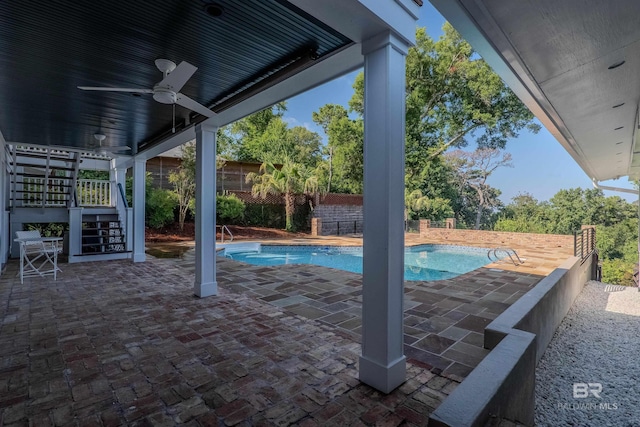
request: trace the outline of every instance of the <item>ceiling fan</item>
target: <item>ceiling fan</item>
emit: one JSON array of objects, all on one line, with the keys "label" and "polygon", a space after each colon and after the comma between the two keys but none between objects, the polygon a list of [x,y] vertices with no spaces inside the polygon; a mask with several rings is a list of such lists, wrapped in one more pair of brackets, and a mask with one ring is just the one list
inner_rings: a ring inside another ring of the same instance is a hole
[{"label": "ceiling fan", "polygon": [[106,156],[110,154],[120,154],[117,152],[131,150],[131,148],[125,145],[117,146],[103,146],[102,143],[106,138],[106,135],[100,133],[96,133],[92,136],[97,140],[98,144],[97,146],[94,146],[94,153],[100,155]]},{"label": "ceiling fan", "polygon": [[153,94],[154,100],[164,104],[176,104],[207,117],[214,117],[215,113],[203,105],[179,92],[196,71],[198,68],[184,61],[182,61],[178,66],[172,61],[165,59],[155,59],[155,66],[163,73],[164,78],[151,89],[135,88],[97,87],[78,86],[80,90],[94,91],[121,92],[147,94]]}]

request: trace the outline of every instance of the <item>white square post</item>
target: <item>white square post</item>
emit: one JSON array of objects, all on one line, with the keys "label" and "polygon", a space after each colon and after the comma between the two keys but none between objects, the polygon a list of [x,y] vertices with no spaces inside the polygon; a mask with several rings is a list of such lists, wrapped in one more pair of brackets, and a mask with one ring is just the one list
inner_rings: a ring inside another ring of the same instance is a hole
[{"label": "white square post", "polygon": [[362,353],[360,360],[359,377],[361,381],[385,393],[389,393],[404,382],[406,377],[406,360],[403,350],[404,211],[404,156],[405,134],[405,58],[409,45],[389,32],[375,36],[363,43],[365,88],[364,95],[364,205]]},{"label": "white square post", "polygon": [[195,224],[195,237],[196,245],[194,294],[201,298],[217,294],[216,269],[216,253],[215,249],[216,229],[216,139],[217,127],[205,124],[198,124],[196,128],[196,182],[195,199],[196,203]]},{"label": "white square post", "polygon": [[145,193],[146,189],[146,160],[135,158],[133,168],[133,262],[143,262],[146,260],[145,247],[145,201],[146,197]]}]

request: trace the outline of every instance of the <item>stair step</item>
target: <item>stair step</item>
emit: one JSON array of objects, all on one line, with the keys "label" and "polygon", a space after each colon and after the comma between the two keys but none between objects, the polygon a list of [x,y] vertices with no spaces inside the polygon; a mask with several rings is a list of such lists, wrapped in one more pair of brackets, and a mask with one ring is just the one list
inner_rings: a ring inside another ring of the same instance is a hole
[{"label": "stair step", "polygon": [[86,227],[82,228],[83,231],[88,230],[86,231],[109,230],[122,230],[122,226],[113,227],[109,226],[110,227]]},{"label": "stair step", "polygon": [[114,251],[94,252],[90,252],[82,253],[75,256],[88,256],[103,255],[110,254],[127,253],[131,253],[134,251],[121,250],[123,251]]},{"label": "stair step", "polygon": [[125,245],[126,241],[121,241],[123,242],[100,243],[92,243],[82,244],[83,249],[84,248],[99,248],[117,245]]},{"label": "stair step", "polygon": [[[98,218],[87,218],[83,215],[82,223],[94,223],[115,222],[119,222],[120,220],[118,216],[119,215],[99,215]],[[107,218],[102,218],[105,217]]]},{"label": "stair step", "polygon": [[93,239],[97,241],[97,240],[102,239],[104,240],[109,239],[118,239],[122,240],[125,236],[124,234],[105,234],[101,235],[82,235],[81,238],[86,239]]}]

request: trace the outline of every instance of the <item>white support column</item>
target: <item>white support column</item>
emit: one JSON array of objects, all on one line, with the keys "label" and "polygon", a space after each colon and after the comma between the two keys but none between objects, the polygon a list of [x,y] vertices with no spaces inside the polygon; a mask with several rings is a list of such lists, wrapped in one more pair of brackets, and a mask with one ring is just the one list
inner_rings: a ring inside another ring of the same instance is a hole
[{"label": "white support column", "polygon": [[111,206],[114,207],[118,206],[118,207],[122,204],[119,200],[119,192],[117,184],[121,178],[124,187],[124,177],[126,173],[126,170],[118,167],[116,159],[112,159],[110,163],[109,176],[110,186],[110,190]]},{"label": "white support column", "polygon": [[146,160],[136,158],[134,162],[133,171],[133,262],[143,262],[146,260],[145,247],[145,198]]},{"label": "white support column", "polygon": [[217,127],[200,123],[196,128],[196,185],[195,198],[196,202],[195,225],[195,237],[196,245],[194,294],[201,298],[217,294],[215,251],[216,205],[216,139]]},{"label": "white support column", "polygon": [[7,159],[5,146],[6,144],[1,132],[0,135],[0,269],[7,262],[10,245],[9,241],[13,239],[9,231],[8,191],[9,185]]},{"label": "white support column", "polygon": [[68,250],[69,248],[68,259],[69,263],[81,262],[82,258],[82,217],[83,207],[73,207],[69,209],[69,220],[68,243]]},{"label": "white support column", "polygon": [[404,264],[404,156],[405,134],[405,58],[409,45],[388,32],[376,36],[363,43],[365,87],[364,104],[364,227],[362,355],[360,359],[359,377],[361,381],[385,393],[389,393],[404,382],[406,377],[406,359],[403,352],[403,286]]}]

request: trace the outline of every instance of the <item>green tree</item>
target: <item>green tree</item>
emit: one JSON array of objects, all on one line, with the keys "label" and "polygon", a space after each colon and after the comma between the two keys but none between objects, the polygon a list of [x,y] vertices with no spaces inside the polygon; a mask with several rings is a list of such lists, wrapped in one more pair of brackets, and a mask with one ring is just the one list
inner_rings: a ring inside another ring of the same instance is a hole
[{"label": "green tree", "polygon": [[[452,197],[452,184],[449,173],[449,168],[441,164],[440,157],[450,147],[464,147],[472,138],[480,148],[503,148],[509,138],[515,138],[523,130],[537,132],[540,128],[529,111],[488,65],[454,29],[446,22],[443,27],[443,34],[437,42],[429,37],[424,28],[418,28],[416,34],[416,45],[409,49],[406,68],[406,142],[405,147],[406,169],[406,185],[409,192],[419,189],[427,196]],[[354,83],[355,92],[349,103],[351,110],[362,114],[364,109],[364,79],[361,73]],[[455,210],[457,203],[452,203]]]},{"label": "green tree", "polygon": [[173,171],[169,174],[169,181],[174,187],[174,193],[175,193],[178,206],[179,216],[179,224],[180,230],[183,230],[186,217],[191,205],[193,204],[192,200],[195,194],[195,180],[188,173],[186,169],[178,168],[177,170]]},{"label": "green tree", "polygon": [[425,196],[423,196],[421,190],[413,190],[415,191],[405,193],[405,206],[407,219],[412,219],[427,218],[436,221],[440,221],[445,219],[454,215],[453,209],[451,208],[449,200],[438,197],[432,198]]},{"label": "green tree", "polygon": [[616,196],[606,198],[600,189],[562,189],[552,197],[549,202],[539,202],[529,194],[521,194],[513,198],[512,202],[502,210],[501,215],[495,226],[495,230],[502,231],[531,232],[570,234],[580,229],[582,225],[596,225],[596,243],[600,258],[603,262],[602,280],[607,283],[629,285],[633,283],[632,276],[638,262],[638,228],[637,207]]},{"label": "green tree", "polygon": [[283,196],[285,203],[286,231],[294,231],[294,223],[293,218],[295,206],[295,195],[302,193],[315,193],[318,189],[318,183],[317,178],[313,175],[311,170],[301,164],[294,163],[289,160],[285,160],[280,169],[276,167],[271,163],[266,162],[262,164],[258,173],[250,172],[246,178],[247,183],[252,183],[252,193],[255,197],[258,195],[264,199],[269,194]]},{"label": "green tree", "polygon": [[226,127],[222,131],[223,144],[218,152],[226,158],[242,161],[279,164],[288,159],[296,163],[300,163],[314,169],[322,159],[321,140],[319,135],[301,126],[290,128],[283,118],[283,114],[286,110],[286,104],[282,102],[246,117]]},{"label": "green tree", "polygon": [[509,153],[501,153],[499,149],[493,148],[480,148],[473,152],[468,152],[461,150],[455,150],[446,154],[446,158],[457,172],[457,176],[459,183],[459,187],[462,194],[468,193],[470,189],[475,197],[466,197],[467,201],[473,201],[473,203],[466,203],[469,207],[473,206],[475,211],[474,229],[480,229],[484,213],[492,213],[495,208],[499,206],[499,198],[500,192],[487,184],[487,180],[492,174],[496,170],[501,167],[512,167],[511,156]]},{"label": "green tree", "polygon": [[248,116],[233,123],[228,127],[227,132],[231,146],[228,150],[234,154],[233,159],[241,161],[258,161],[253,144],[256,141],[264,134],[271,123],[275,120],[282,119],[283,115],[286,110],[286,103],[282,102],[269,107]]},{"label": "green tree", "polygon": [[344,107],[334,104],[327,104],[312,114],[313,121],[321,127],[327,137],[327,145],[326,154],[328,158],[328,164],[325,169],[327,186],[327,192],[334,191],[338,192],[360,194],[363,189],[363,140],[364,130],[362,118],[352,119],[348,116],[348,112]]},{"label": "green tree", "polygon": [[512,202],[503,209],[500,213],[499,218],[494,226],[494,230],[499,231],[519,232],[528,233],[539,233],[543,234],[548,232],[549,224],[549,206],[548,202],[539,203],[531,194],[525,192],[519,194],[512,198]]}]

